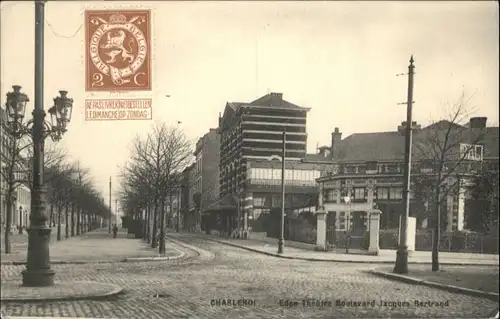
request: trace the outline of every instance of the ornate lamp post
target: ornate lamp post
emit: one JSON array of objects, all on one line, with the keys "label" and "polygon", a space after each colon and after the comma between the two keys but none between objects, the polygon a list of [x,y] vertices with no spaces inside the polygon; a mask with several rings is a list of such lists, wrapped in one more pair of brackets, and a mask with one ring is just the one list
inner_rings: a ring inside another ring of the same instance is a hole
[{"label": "ornate lamp post", "polygon": [[51,228],[47,224],[47,217],[45,211],[45,190],[43,181],[44,161],[44,143],[46,138],[50,136],[53,141],[58,141],[66,131],[67,124],[70,122],[73,103],[73,99],[67,97],[67,91],[60,91],[60,96],[54,98],[54,104],[48,111],[51,116],[51,124],[44,120],[45,114],[43,107],[43,92],[36,86],[36,100],[32,119],[23,124],[27,103],[29,99],[27,95],[21,92],[21,86],[14,85],[13,92],[7,92],[7,125],[11,134],[16,138],[20,139],[24,136],[31,136],[33,143],[33,181],[31,199],[30,225],[27,229],[29,237],[26,269],[22,273],[24,286],[48,286],[53,285],[53,278],[55,273],[50,267],[49,245]]}]

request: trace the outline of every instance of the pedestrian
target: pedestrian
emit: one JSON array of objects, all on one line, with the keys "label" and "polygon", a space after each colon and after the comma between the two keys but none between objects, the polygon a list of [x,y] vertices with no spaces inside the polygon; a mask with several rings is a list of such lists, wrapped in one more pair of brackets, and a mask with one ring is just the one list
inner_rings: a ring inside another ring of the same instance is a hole
[{"label": "pedestrian", "polygon": [[116,238],[117,236],[118,228],[116,224],[114,224],[113,227],[113,238]]}]

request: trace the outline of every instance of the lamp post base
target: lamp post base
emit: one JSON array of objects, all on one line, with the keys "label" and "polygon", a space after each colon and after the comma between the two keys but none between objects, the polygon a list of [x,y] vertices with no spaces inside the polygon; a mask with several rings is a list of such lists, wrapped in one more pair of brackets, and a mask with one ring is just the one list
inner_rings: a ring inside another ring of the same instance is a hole
[{"label": "lamp post base", "polygon": [[284,252],[284,239],[282,238],[280,238],[278,242],[278,254],[283,254]]},{"label": "lamp post base", "polygon": [[44,225],[42,226],[32,226],[27,229],[28,235],[29,236],[27,262],[26,269],[22,273],[22,285],[29,287],[37,287],[52,286],[54,283],[54,278],[55,272],[50,267],[50,256],[49,249],[51,228]]},{"label": "lamp post base", "polygon": [[396,254],[397,254],[396,259],[395,266],[393,272],[399,274],[407,274],[408,272],[408,247],[406,246],[399,246],[397,251]]}]

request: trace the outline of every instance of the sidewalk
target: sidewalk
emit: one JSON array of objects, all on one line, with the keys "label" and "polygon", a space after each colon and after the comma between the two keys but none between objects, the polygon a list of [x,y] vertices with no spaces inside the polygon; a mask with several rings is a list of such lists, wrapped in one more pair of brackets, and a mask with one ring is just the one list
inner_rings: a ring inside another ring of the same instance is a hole
[{"label": "sidewalk", "polygon": [[[396,257],[396,250],[381,250],[378,255],[345,254],[338,251],[336,252],[331,251],[321,252],[287,246],[286,241],[285,244],[284,254],[277,254],[277,239],[275,244],[266,241],[262,241],[251,239],[230,239],[209,235],[199,233],[195,234],[185,233],[194,236],[215,241],[224,244],[237,247],[251,251],[281,258],[314,261],[346,262],[359,263],[387,263],[394,264]],[[499,255],[494,255],[467,253],[460,253],[440,252],[439,257],[440,264],[445,265],[468,265],[499,266]],[[431,252],[416,251],[411,253],[409,259],[409,263],[414,264],[431,264]]]},{"label": "sidewalk", "polygon": [[[28,234],[26,230],[23,230],[23,234],[19,234],[18,231],[14,232],[10,237],[12,252],[20,251],[26,249],[28,244]],[[0,253],[4,254],[4,241],[5,235],[3,231],[0,234]],[[52,228],[51,235],[51,242],[55,242],[57,239],[57,226]],[[61,234],[62,240],[65,240],[65,225],[61,225]]]},{"label": "sidewalk", "polygon": [[431,271],[430,267],[425,265],[412,265],[409,269],[408,274],[394,274],[392,266],[381,267],[378,269],[366,270],[370,274],[389,279],[408,283],[414,285],[423,285],[444,290],[455,293],[458,293],[490,299],[497,302],[499,298],[499,276],[497,267],[465,266],[450,266],[448,265],[439,271],[435,272]]},{"label": "sidewalk", "polygon": [[[164,256],[158,256],[158,248],[153,249],[141,239],[137,239],[127,238],[127,233],[126,229],[120,229],[117,238],[113,238],[111,234],[108,233],[108,229],[99,229],[84,234],[59,241],[54,241],[51,237],[50,254],[52,264],[65,263],[88,263],[105,262],[159,260],[174,259],[182,258],[185,254],[177,249],[167,241],[166,244],[166,252]],[[27,251],[27,243],[25,244],[18,244],[13,247],[13,254],[1,254],[1,264],[18,264],[25,263]]]}]

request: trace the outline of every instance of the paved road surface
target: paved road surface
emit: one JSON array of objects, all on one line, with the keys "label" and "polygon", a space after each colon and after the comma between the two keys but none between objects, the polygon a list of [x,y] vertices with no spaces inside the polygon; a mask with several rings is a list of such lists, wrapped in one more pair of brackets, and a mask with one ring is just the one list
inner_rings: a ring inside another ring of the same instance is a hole
[{"label": "paved road surface", "polygon": [[[498,307],[498,303],[484,299],[449,293],[422,286],[413,286],[368,275],[358,270],[381,266],[325,262],[312,262],[281,259],[254,253],[198,238],[185,237],[191,244],[216,253],[215,259],[208,261],[199,258],[181,261],[90,265],[54,265],[60,280],[93,280],[118,284],[126,289],[126,294],[109,301],[85,301],[1,306],[10,315],[24,316],[28,315],[49,316],[138,318],[344,318],[429,318],[482,318]],[[240,299],[253,300],[256,305],[230,306],[212,305],[215,300]],[[2,278],[13,278],[19,276],[22,267],[12,266],[2,266]],[[376,304],[373,308],[367,305],[340,307],[335,305],[336,300],[357,302],[374,300]],[[302,307],[302,300],[309,298],[329,302],[334,305]],[[442,302],[443,306],[414,307],[414,300],[421,302]],[[299,305],[292,307],[280,306],[280,301],[298,301]],[[403,305],[397,302],[409,302]]]}]

